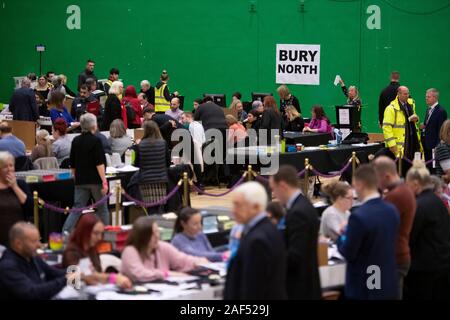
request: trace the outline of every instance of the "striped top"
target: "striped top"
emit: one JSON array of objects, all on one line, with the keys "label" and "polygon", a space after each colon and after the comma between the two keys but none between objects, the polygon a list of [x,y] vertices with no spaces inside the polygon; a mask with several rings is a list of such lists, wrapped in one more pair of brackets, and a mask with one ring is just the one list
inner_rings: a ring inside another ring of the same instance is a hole
[{"label": "striped top", "polygon": [[445,171],[450,170],[450,147],[447,143],[441,142],[436,148],[435,152],[436,166],[436,175],[440,177],[445,174]]}]

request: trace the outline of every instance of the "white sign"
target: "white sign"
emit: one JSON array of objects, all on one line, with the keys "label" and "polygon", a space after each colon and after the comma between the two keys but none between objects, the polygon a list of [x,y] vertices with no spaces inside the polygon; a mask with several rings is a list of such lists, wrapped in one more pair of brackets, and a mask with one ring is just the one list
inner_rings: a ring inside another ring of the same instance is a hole
[{"label": "white sign", "polygon": [[316,85],[320,85],[320,45],[283,44],[277,44],[276,53],[276,83],[281,84],[295,84]]},{"label": "white sign", "polygon": [[345,109],[341,108],[340,110],[339,108],[339,119],[338,123],[342,125],[350,125],[350,114],[349,109]]}]

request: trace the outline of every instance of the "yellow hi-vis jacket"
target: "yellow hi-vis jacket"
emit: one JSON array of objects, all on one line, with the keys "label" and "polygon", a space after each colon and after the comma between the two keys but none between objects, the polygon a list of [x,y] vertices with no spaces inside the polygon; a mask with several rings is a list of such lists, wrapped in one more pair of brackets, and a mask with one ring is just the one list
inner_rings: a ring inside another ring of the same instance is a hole
[{"label": "yellow hi-vis jacket", "polygon": [[164,91],[167,85],[168,84],[163,84],[160,88],[156,88],[155,86],[155,111],[158,112],[165,112],[170,109],[170,101],[167,101],[164,96]]},{"label": "yellow hi-vis jacket", "polygon": [[[396,99],[390,103],[385,110],[384,115],[382,127],[383,131],[384,139],[386,147],[390,148],[394,146],[397,146],[398,153],[404,154],[405,136],[406,130],[406,126],[409,120],[405,116],[404,112],[402,111],[398,101],[398,96]],[[422,146],[420,140],[420,131],[418,127],[418,122],[416,122],[416,130],[420,147],[421,152],[423,152]],[[415,103],[413,99],[409,98],[407,102],[412,106],[413,110],[413,114],[416,114],[415,107]]]}]

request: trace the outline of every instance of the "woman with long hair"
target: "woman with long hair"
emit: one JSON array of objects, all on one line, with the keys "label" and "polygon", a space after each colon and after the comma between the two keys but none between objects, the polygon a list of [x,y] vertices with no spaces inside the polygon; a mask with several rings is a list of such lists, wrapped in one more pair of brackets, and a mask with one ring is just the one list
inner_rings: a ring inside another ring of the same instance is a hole
[{"label": "woman with long hair", "polygon": [[317,105],[312,108],[311,114],[312,112],[312,117],[311,121],[308,126],[304,126],[303,132],[327,133],[332,133],[332,128],[329,119],[327,118],[323,109],[320,105]]}]

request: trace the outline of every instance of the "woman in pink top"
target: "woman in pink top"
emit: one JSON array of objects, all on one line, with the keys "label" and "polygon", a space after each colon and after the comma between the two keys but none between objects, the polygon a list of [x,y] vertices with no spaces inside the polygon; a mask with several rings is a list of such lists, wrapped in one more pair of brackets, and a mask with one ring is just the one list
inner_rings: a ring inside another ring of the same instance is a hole
[{"label": "woman in pink top", "polygon": [[166,278],[170,275],[176,275],[176,272],[171,272],[171,270],[181,272],[187,272],[193,269],[198,265],[202,263],[208,263],[208,259],[191,256],[181,252],[169,243],[160,240],[158,226],[151,217],[141,217],[133,223],[133,228],[127,240],[127,245],[122,253],[122,263],[121,272],[134,281],[145,282]]},{"label": "woman in pink top", "polygon": [[318,105],[317,105],[312,108],[312,117],[311,121],[307,127],[306,125],[302,132],[328,133],[332,133],[332,128],[330,124],[330,122],[326,116],[324,111],[322,107]]},{"label": "woman in pink top", "polygon": [[245,127],[240,123],[238,121],[235,116],[234,116],[230,114],[226,116],[226,120],[228,127],[228,140],[227,138],[228,143],[233,144],[245,139],[247,137],[247,133]]}]

